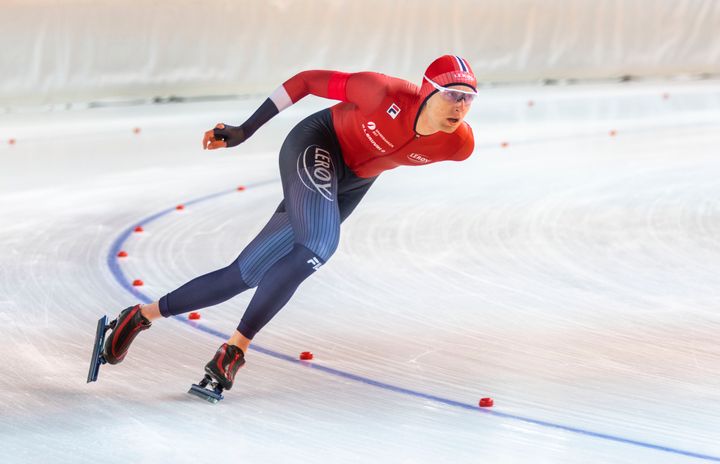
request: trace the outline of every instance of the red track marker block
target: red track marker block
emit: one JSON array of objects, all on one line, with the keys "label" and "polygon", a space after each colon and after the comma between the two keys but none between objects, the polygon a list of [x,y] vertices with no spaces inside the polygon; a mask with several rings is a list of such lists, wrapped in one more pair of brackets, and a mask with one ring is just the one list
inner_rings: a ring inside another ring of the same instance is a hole
[{"label": "red track marker block", "polygon": [[133,128],[133,133],[135,134],[139,134],[141,132],[141,128],[140,127],[137,127]]},{"label": "red track marker block", "polygon": [[193,320],[198,320],[201,318],[200,313],[196,312],[192,312],[188,314],[188,319]]},{"label": "red track marker block", "polygon": [[299,359],[304,360],[312,360],[314,356],[313,355],[311,352],[306,351],[301,353],[300,352]]},{"label": "red track marker block", "polygon": [[134,232],[139,233],[143,232],[144,230],[142,226],[137,226],[134,230]]},{"label": "red track marker block", "polygon": [[127,257],[128,255],[129,254],[125,251],[120,251],[117,255],[118,257],[123,258]]},{"label": "red track marker block", "polygon": [[609,133],[610,136],[612,137],[617,135],[617,131],[615,130],[611,130]]},{"label": "red track marker block", "polygon": [[133,281],[132,285],[135,286],[143,286],[144,284],[143,280],[137,279]]},{"label": "red track marker block", "polygon": [[8,141],[8,144],[11,145],[15,145],[16,143],[16,139],[12,138],[11,137]]},{"label": "red track marker block", "polygon": [[507,148],[509,145],[509,143],[507,142],[502,142],[501,145],[502,148]]},{"label": "red track marker block", "polygon": [[243,191],[247,189],[243,186],[238,186],[237,189],[239,191]]},{"label": "red track marker block", "polygon": [[185,207],[183,207],[185,206],[181,204],[181,205],[176,206],[176,210],[184,210]]},{"label": "red track marker block", "polygon": [[479,402],[479,406],[482,407],[492,407],[494,404],[494,402],[492,398],[481,398]]}]

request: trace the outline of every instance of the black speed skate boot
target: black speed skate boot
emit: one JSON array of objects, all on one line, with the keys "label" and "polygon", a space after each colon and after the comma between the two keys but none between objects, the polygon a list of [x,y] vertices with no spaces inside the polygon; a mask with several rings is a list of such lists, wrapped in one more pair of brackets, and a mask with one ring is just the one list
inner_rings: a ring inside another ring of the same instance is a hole
[{"label": "black speed skate boot", "polygon": [[235,375],[238,369],[243,366],[245,362],[243,350],[238,347],[224,343],[217,351],[213,359],[205,365],[205,372],[215,380],[225,390],[230,390],[233,384]]},{"label": "black speed skate boot", "polygon": [[147,329],[151,326],[151,322],[141,314],[140,305],[136,305],[125,309],[120,313],[116,320],[110,323],[112,330],[111,334],[106,338],[102,355],[108,364],[118,364],[124,359],[131,343],[140,332]]}]

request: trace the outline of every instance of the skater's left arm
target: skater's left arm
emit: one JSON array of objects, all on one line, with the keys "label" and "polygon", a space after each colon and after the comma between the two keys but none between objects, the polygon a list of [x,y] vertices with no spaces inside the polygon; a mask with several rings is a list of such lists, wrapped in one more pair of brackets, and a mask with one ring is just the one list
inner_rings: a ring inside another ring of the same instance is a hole
[{"label": "skater's left arm", "polygon": [[217,124],[214,129],[205,132],[203,142],[203,149],[213,149],[236,146],[243,142],[253,135],[257,129],[279,113],[279,110],[271,97],[266,99],[260,107],[255,111],[251,117],[240,126],[232,126],[221,123]]}]

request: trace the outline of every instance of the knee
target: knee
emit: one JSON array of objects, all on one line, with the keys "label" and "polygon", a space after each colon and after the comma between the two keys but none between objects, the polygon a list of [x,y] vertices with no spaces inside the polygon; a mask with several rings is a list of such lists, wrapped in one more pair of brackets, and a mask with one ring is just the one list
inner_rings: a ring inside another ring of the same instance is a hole
[{"label": "knee", "polygon": [[246,280],[236,262],[234,262],[229,265],[218,272],[218,279],[223,288],[227,289],[228,291],[235,290],[239,293],[247,289],[252,288]]},{"label": "knee", "polygon": [[288,225],[287,231],[276,235],[266,237],[262,240],[257,240],[252,243],[240,254],[233,264],[238,268],[244,281],[252,288],[256,287],[259,283],[268,269],[284,256],[289,253],[293,245],[293,238],[291,230]]},{"label": "knee", "polygon": [[305,240],[301,242],[297,242],[297,244],[301,245],[309,250],[324,263],[328,261],[338,248],[339,242],[339,230],[334,233],[326,233],[321,236],[314,239]]},{"label": "knee", "polygon": [[258,260],[253,260],[241,259],[244,257],[241,255],[229,266],[235,268],[249,288],[255,288],[257,286],[267,270],[274,262],[265,263]]}]

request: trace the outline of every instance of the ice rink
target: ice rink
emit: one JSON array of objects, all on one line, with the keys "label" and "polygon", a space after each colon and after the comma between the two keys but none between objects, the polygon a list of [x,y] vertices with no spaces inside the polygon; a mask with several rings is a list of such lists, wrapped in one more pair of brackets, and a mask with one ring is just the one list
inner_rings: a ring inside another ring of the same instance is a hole
[{"label": "ice rink", "polygon": [[[340,249],[256,338],[234,388],[215,406],[186,394],[225,337],[235,329],[252,292],[202,312],[200,321],[160,320],[138,337],[122,365],[101,367],[98,383],[85,384],[96,321],[133,304],[156,299],[193,277],[229,264],[264,224],[281,199],[276,152],[291,126],[328,102],[310,97],[282,113],[239,148],[209,152],[201,149],[202,133],[219,121],[240,124],[262,98],[46,111],[16,111],[0,114],[0,460],[4,463],[237,462],[262,463],[684,463],[720,461],[720,81],[703,81],[485,88],[469,115],[477,146],[469,161],[399,169],[383,174],[342,229]],[[477,406],[483,396],[495,399],[492,409]],[[314,361],[297,361],[301,351],[314,352]]]}]

